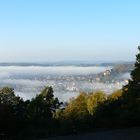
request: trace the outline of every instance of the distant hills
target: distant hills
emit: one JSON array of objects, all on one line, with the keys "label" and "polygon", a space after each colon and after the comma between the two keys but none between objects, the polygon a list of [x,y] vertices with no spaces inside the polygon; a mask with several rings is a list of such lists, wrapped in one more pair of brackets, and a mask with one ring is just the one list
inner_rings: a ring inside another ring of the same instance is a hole
[{"label": "distant hills", "polygon": [[73,62],[67,61],[69,62],[39,62],[41,63],[33,62],[20,62],[22,63],[18,62],[4,62],[2,63],[1,61],[0,66],[40,66],[44,67],[49,66],[84,66],[82,67],[86,66],[84,67],[93,66],[115,66],[119,67],[117,66],[121,67],[120,66],[122,67],[123,65],[126,66],[126,65],[131,66],[135,63],[133,62],[122,61],[114,62],[94,62],[78,61],[71,61]]}]

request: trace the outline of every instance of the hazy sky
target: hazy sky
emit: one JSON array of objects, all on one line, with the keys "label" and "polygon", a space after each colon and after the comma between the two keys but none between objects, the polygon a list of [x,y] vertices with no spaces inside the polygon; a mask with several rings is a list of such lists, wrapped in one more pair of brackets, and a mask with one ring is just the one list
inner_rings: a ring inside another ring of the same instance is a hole
[{"label": "hazy sky", "polygon": [[122,60],[129,61],[134,60],[135,56],[137,52],[137,47],[140,43],[140,0],[0,0],[0,62],[9,62],[13,61],[36,62],[60,61],[75,60],[97,61],[101,60],[106,61],[117,61]]}]

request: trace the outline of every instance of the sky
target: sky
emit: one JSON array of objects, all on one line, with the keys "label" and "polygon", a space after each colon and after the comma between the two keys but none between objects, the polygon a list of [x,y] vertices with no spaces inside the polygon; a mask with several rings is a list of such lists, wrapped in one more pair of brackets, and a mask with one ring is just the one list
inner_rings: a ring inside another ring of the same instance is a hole
[{"label": "sky", "polygon": [[39,62],[62,61],[130,61],[134,61],[137,50],[137,46],[140,45],[140,9],[139,11],[140,1],[138,0],[0,0],[0,62]]}]

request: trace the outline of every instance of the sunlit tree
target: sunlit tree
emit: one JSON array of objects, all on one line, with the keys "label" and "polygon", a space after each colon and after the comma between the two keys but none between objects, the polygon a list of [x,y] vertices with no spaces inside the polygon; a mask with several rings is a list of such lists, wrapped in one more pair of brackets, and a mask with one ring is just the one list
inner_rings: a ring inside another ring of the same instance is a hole
[{"label": "sunlit tree", "polygon": [[66,107],[64,112],[64,116],[66,119],[77,120],[81,120],[86,119],[87,115],[89,114],[87,108],[87,95],[86,93],[82,93],[75,99],[71,100],[67,107]]},{"label": "sunlit tree", "polygon": [[100,91],[93,93],[91,93],[89,94],[87,102],[87,108],[90,114],[93,115],[95,113],[96,109],[98,106],[99,105],[105,101],[106,99],[106,97],[104,93]]}]

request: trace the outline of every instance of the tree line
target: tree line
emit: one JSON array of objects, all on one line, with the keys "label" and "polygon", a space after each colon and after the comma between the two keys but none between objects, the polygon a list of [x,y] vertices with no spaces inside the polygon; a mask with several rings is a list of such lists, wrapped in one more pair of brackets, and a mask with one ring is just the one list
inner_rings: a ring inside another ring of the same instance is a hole
[{"label": "tree line", "polygon": [[35,97],[31,100],[27,100],[25,101],[21,98],[15,95],[14,89],[7,87],[0,89],[0,137],[5,136],[16,139],[16,138],[21,140],[30,137],[46,137],[59,135],[74,134],[87,131],[91,131],[103,129],[106,129],[123,127],[140,126],[140,73],[140,47],[138,47],[139,52],[136,56],[135,68],[131,73],[131,79],[129,79],[129,83],[120,90],[115,92],[110,95],[106,95],[103,91],[99,91],[88,93],[84,92],[80,93],[78,97],[74,99],[72,99],[67,103],[63,103],[58,100],[53,94],[53,87],[46,87],[42,90],[40,94]]}]

